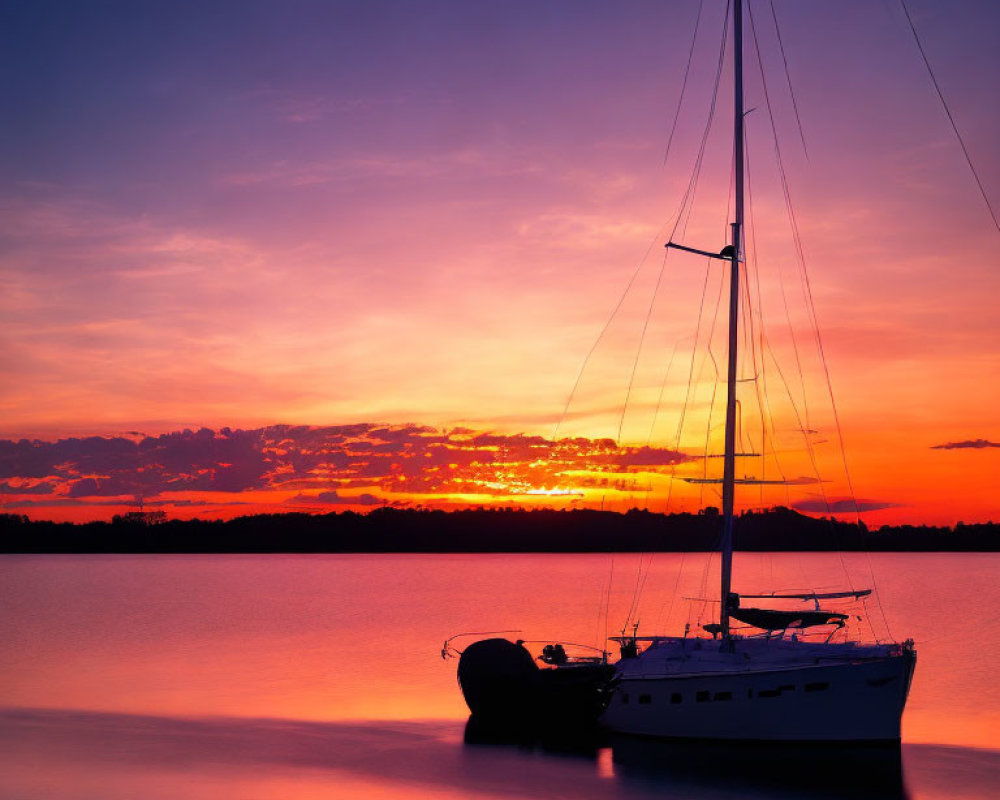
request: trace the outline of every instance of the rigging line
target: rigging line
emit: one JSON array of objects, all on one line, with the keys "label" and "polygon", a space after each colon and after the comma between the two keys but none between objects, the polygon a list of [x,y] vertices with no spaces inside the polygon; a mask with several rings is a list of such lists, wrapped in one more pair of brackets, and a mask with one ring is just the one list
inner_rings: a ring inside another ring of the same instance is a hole
[{"label": "rigging line", "polygon": [[626,627],[630,624],[638,602],[638,598],[641,593],[641,588],[644,583],[643,576],[643,559],[646,554],[640,552],[638,560],[636,579],[630,604],[627,612],[625,625]]},{"label": "rigging line", "polygon": [[[698,314],[688,374],[687,385],[685,391],[685,397],[679,416],[677,429],[674,442],[674,449],[679,450],[681,437],[685,418],[690,398],[693,374],[705,303],[711,269],[711,261],[706,258],[706,268]],[[671,480],[668,489],[667,505],[670,503],[673,485]]]},{"label": "rigging line", "polygon": [[904,0],[899,0],[915,42],[936,92],[963,153],[996,228],[1000,232],[1000,222],[987,194],[950,109],[941,89],[916,30],[914,23]]},{"label": "rigging line", "polygon": [[[625,399],[620,417],[616,442],[620,448],[624,421],[627,414],[628,407],[640,358],[650,322],[666,266],[669,250],[664,248],[663,259],[651,297],[642,329],[626,392]],[[628,460],[626,455],[626,466]]]},{"label": "rigging line", "polygon": [[604,602],[604,587],[602,582],[600,594],[598,598],[595,622],[595,635],[594,640],[598,642],[606,642],[606,640],[602,639],[602,622]]},{"label": "rigging line", "polygon": [[[707,469],[712,427],[712,419],[718,391],[720,376],[718,362],[714,355],[712,344],[717,326],[719,314],[722,303],[723,288],[725,284],[725,279],[722,275],[712,321],[706,343],[706,349],[707,359],[711,360],[714,376],[708,408],[703,465],[703,477],[707,477]],[[730,218],[733,196],[735,192],[735,151],[731,159],[729,192],[727,194],[727,205],[723,225],[723,233],[721,239],[725,240]],[[704,494],[705,484],[701,484],[699,492],[699,505],[704,508]],[[699,372],[699,383],[704,367],[705,359],[702,360],[702,368]]]},{"label": "rigging line", "polygon": [[[751,300],[750,273],[750,260],[743,264],[746,310],[744,317],[744,344],[748,341],[751,354],[750,362],[754,381],[754,391],[761,420],[761,477],[764,478],[767,464],[765,453],[767,442],[767,421],[765,417],[765,404],[761,399],[761,383],[757,380],[758,372],[758,362],[757,343],[754,333],[754,318]],[[763,305],[760,288],[760,272],[757,251],[756,229],[753,224],[752,196],[750,192],[750,149],[749,145],[750,125],[745,124],[743,128],[744,144],[744,168],[747,173],[747,200],[751,226],[743,231],[745,243],[748,239],[752,242],[752,256],[754,283],[757,294],[757,313],[759,320],[757,335],[761,337],[760,348],[760,370],[762,378],[766,362],[763,353],[763,332],[764,328]],[[767,88],[760,48],[756,46],[757,62],[766,96]],[[748,3],[751,30],[753,34],[755,47],[757,42],[752,9]],[[759,496],[761,505],[764,505],[765,484],[761,483]],[[774,429],[774,421],[770,414],[770,406],[767,406],[767,414]],[[783,481],[785,477],[778,463],[778,470]],[[774,461],[778,462],[776,452]],[[803,138],[803,149],[806,144]]]},{"label": "rigging line", "polygon": [[[697,380],[700,384],[706,360],[711,360],[714,373],[708,409],[703,465],[703,477],[707,477],[708,453],[710,445],[712,425],[712,419],[720,380],[720,371],[712,347],[721,307],[723,300],[723,290],[726,282],[724,274],[720,273],[719,291],[716,297],[715,307],[712,320],[706,340],[706,355],[702,360]],[[732,202],[735,191],[735,152],[731,160],[730,182],[729,191],[727,195],[727,206],[723,224],[722,240],[725,240],[732,207]],[[706,484],[700,484],[699,489],[699,505],[704,508],[704,494]]]},{"label": "rigging line", "polygon": [[643,267],[653,247],[657,242],[663,229],[661,228],[653,238],[642,257],[613,309],[611,314],[584,358],[562,412],[554,427],[551,439],[554,445],[557,439],[558,432],[568,416],[570,406],[575,396],[587,366],[594,353],[616,317]]},{"label": "rigging line", "polygon": [[[714,118],[716,109],[720,82],[724,64],[725,48],[728,35],[728,27],[724,21],[716,72],[709,112],[695,164],[687,186],[678,208],[673,216],[674,224],[669,238],[673,238],[681,224],[686,208],[690,217],[690,209],[693,204],[693,198],[701,171],[708,138]],[[643,258],[643,262],[659,235],[669,226],[664,225],[657,234]],[[615,314],[624,299],[624,295],[615,308]],[[607,324],[601,335],[606,331]]]},{"label": "rigging line", "polygon": [[646,442],[647,447],[651,446],[659,413],[669,376],[676,354],[679,344],[685,339],[680,339],[675,341],[669,357],[662,382],[661,382],[658,396]]},{"label": "rigging line", "polygon": [[[711,432],[712,417],[719,381],[719,373],[717,361],[712,350],[712,343],[718,323],[719,314],[722,303],[723,290],[725,286],[725,275],[719,271],[719,288],[716,298],[712,320],[705,341],[707,350],[701,360],[697,377],[694,382],[695,385],[701,385],[706,361],[711,360],[715,374],[712,384],[710,401],[708,405],[708,418],[706,424],[706,455]],[[704,503],[705,484],[700,484],[699,489],[699,504]],[[707,477],[707,457],[703,461],[703,477]]]},{"label": "rigging line", "polygon": [[[756,30],[751,21],[751,29],[760,68],[765,100],[774,140],[774,150],[784,198],[799,261],[810,318],[826,380],[827,389],[837,430],[842,461],[845,475],[858,523],[860,523],[860,514],[847,462],[842,433],[830,376],[821,337],[800,235],[781,154],[779,141],[762,64]],[[829,511],[830,503],[820,477],[815,453],[808,433],[804,433],[808,454],[817,478],[820,482],[821,495]],[[853,581],[841,551],[839,555],[843,570],[849,582]],[[833,531],[836,537],[837,532],[835,525]]]},{"label": "rigging line", "polygon": [[878,637],[873,624],[871,620],[871,616],[868,611],[867,597],[861,601],[864,612],[864,618],[868,623],[868,625],[874,639],[878,642]]},{"label": "rigging line", "polygon": [[[707,477],[708,453],[710,445],[712,426],[712,419],[718,388],[720,374],[717,361],[712,350],[712,344],[717,326],[725,281],[725,275],[720,272],[719,291],[716,298],[712,321],[706,339],[706,353],[701,362],[696,383],[701,384],[706,361],[711,360],[714,373],[714,378],[711,384],[711,393],[708,405],[705,440],[703,455],[703,467],[702,478]],[[729,191],[727,195],[727,206],[722,226],[723,228],[722,239],[725,240],[730,217],[731,206],[735,189],[735,153],[731,159],[730,182]],[[702,482],[699,486],[699,507],[704,507],[704,499],[706,484]],[[679,430],[678,439],[683,432]],[[689,374],[689,383],[691,378]]]},{"label": "rigging line", "polygon": [[782,272],[779,267],[778,274],[778,281],[790,337],[795,365],[799,379],[799,386],[802,396],[803,408],[806,428],[811,429],[810,413],[808,400],[798,341],[793,324]]},{"label": "rigging line", "polygon": [[[663,397],[677,350],[682,339],[675,342],[671,352],[660,388],[656,405],[646,443],[647,447],[651,445],[660,409],[662,405]],[[664,510],[665,512],[669,511],[670,503],[670,487],[673,482],[673,474],[672,471],[668,483],[668,488],[667,503]]]},{"label": "rigging line", "polygon": [[[753,314],[753,307],[751,301],[751,286],[749,278],[749,270],[745,260],[739,267],[742,286],[740,292],[739,301],[743,309],[741,334],[744,354],[749,354],[749,375],[747,371],[747,365],[745,356],[742,365],[743,381],[757,383],[756,359]],[[744,423],[743,406],[739,405],[738,444],[742,452],[753,452],[752,435]]]},{"label": "rigging line", "polygon": [[[675,449],[679,448],[689,405],[693,402],[692,397],[693,387],[695,383],[694,372],[705,309],[709,280],[712,273],[712,261],[706,258],[706,268],[693,343],[684,400],[678,420],[678,424],[674,444]],[[720,299],[717,297],[715,309],[715,314],[706,339],[707,349],[711,350],[711,340],[717,319]],[[703,358],[702,366],[699,370],[699,376],[704,364]],[[721,298],[721,283],[719,293]]]},{"label": "rigging line", "polygon": [[[762,462],[766,459],[766,436],[767,424],[770,425],[772,441],[777,442],[777,428],[769,399],[767,362],[765,350],[766,330],[763,314],[763,304],[760,292],[759,262],[756,247],[756,233],[752,190],[749,178],[750,162],[748,157],[746,168],[748,177],[747,186],[747,204],[750,230],[753,235],[752,244],[752,256],[758,296],[758,306],[757,313],[759,320],[758,334],[759,338],[760,382],[754,384],[762,417]],[[783,482],[787,478],[783,468],[777,447],[773,446],[774,466]],[[784,484],[787,505],[791,505],[790,487]],[[749,154],[749,146],[744,150]]]},{"label": "rigging line", "polygon": [[[653,552],[648,554],[648,560],[644,571],[642,575],[642,579],[638,589],[635,611],[637,615],[639,609],[639,603],[642,597],[646,583],[651,573],[652,564],[656,554]],[[640,620],[636,616],[636,623]]]},{"label": "rigging line", "polygon": [[[819,468],[814,446],[810,440],[809,435],[802,427],[802,420],[795,405],[794,399],[779,363],[768,340],[767,347],[772,359],[785,387],[793,413],[796,418],[797,425],[803,430],[803,439],[806,446],[806,450],[818,487],[821,498],[828,511],[832,514],[830,500],[827,494]],[[853,590],[854,586],[853,576],[847,567],[842,550],[838,549],[837,553],[843,572],[847,579],[849,587]],[[837,537],[837,531],[831,516],[831,523],[833,534]],[[848,474],[848,484],[853,496],[853,488]],[[841,440],[841,453],[843,457],[843,444]],[[872,577],[874,584],[874,573]],[[831,404],[833,399],[831,395]]]},{"label": "rigging line", "polygon": [[[775,10],[773,0],[769,0],[770,11],[774,26],[781,56],[784,67],[784,72],[790,95],[792,106],[805,156],[808,161],[808,153],[804,131],[799,113],[794,90],[791,81],[789,67]],[[752,12],[748,5],[749,14],[752,26],[753,25]]]},{"label": "rigging line", "polygon": [[[670,604],[667,612],[667,616],[665,626],[669,626],[672,615],[675,602],[678,595],[678,589],[686,558],[686,551],[682,551],[680,561],[678,567],[673,590],[670,596]],[[659,621],[659,617],[657,623],[657,628],[660,628]],[[662,613],[662,605],[661,607],[661,615]]]},{"label": "rigging line", "polygon": [[[860,512],[853,483],[848,465],[842,430],[830,373],[820,330],[799,230],[775,130],[775,154],[782,188],[799,259],[809,314],[825,379],[827,391],[836,428],[841,459],[848,490],[855,511],[856,523],[861,524]],[[853,589],[853,580],[847,568],[842,551],[839,554],[842,567]],[[812,445],[805,433],[810,458],[815,462],[815,456]],[[830,508],[829,500],[821,481],[821,486],[824,503]],[[888,623],[883,610],[883,620],[888,631]],[[874,588],[874,574],[872,570],[871,574]]]},{"label": "rigging line", "polygon": [[691,177],[676,214],[677,218],[669,238],[673,240],[679,227],[685,232],[693,210],[694,200],[707,146],[707,142],[714,122],[725,59],[726,45],[728,38],[728,15],[723,21],[723,27],[709,110]]},{"label": "rigging line", "polygon": [[[724,60],[725,46],[728,28],[724,23],[721,44],[709,113],[694,166],[684,194],[675,213],[670,219],[674,220],[669,239],[673,237],[681,223],[686,208],[690,209],[694,192],[701,169],[708,138],[714,118]],[[551,439],[555,440],[559,430],[568,415],[569,409],[578,389],[587,365],[619,312],[653,247],[660,240],[662,232],[669,226],[669,222],[659,229],[650,242],[608,319],[584,359],[562,413],[556,424]]]},{"label": "rigging line", "polygon": [[[785,197],[786,209],[792,215],[790,196],[787,189],[777,132],[759,45],[756,29],[753,23],[752,11],[749,16],[751,29],[764,96],[772,133],[779,172]],[[778,274],[786,316],[788,323],[795,362],[802,394],[803,409],[806,422],[806,429],[810,428],[810,413],[804,377],[797,340],[781,278],[780,268]],[[791,224],[795,249],[800,262],[800,268],[804,270],[804,255],[796,223]],[[814,329],[817,323],[813,320]]]},{"label": "rigging line", "polygon": [[[825,353],[805,258],[786,174],[775,133],[775,150],[783,192],[800,264],[804,293],[816,342],[835,425],[843,469],[855,515],[856,524],[861,525],[860,511],[848,463],[840,419],[828,364]],[[885,627],[891,638],[888,622],[876,584],[870,553],[866,550],[867,559],[873,587]],[[853,588],[853,579],[847,567],[842,552],[838,551],[843,570]],[[821,492],[825,505],[830,511],[830,502],[821,481]],[[810,458],[815,462],[812,446],[805,433]],[[836,537],[836,527],[832,528]]]},{"label": "rigging line", "polygon": [[[724,20],[708,118],[702,136],[694,170],[677,214],[677,222],[671,235],[672,240],[686,209],[689,220],[693,206],[693,197],[702,166],[709,136],[716,111],[728,37],[728,16],[731,3],[727,2],[727,8]],[[679,417],[677,431],[673,448],[678,450],[691,393],[691,382],[697,350],[711,265],[707,259],[706,270],[697,320],[685,396]],[[668,491],[666,501],[666,508],[670,508],[674,480],[668,482]],[[686,220],[683,227],[686,231]]]},{"label": "rigging line", "polygon": [[[771,408],[771,403],[769,398],[767,361],[765,347],[770,350],[765,331],[763,325],[760,331],[761,343],[760,347],[761,369],[761,385],[756,388],[759,398],[758,402],[764,406],[767,422],[770,427],[772,442],[777,442],[777,428]],[[791,496],[789,483],[785,483],[787,474],[782,464],[781,457],[776,444],[772,444],[772,457],[774,461],[774,467],[783,483],[786,501],[786,505],[791,506]],[[762,451],[762,460],[765,455]]]},{"label": "rigging line", "polygon": [[[689,219],[693,205],[694,195],[704,158],[708,138],[714,119],[719,93],[719,88],[725,60],[726,44],[728,37],[728,3],[727,6],[727,16],[723,18],[723,25],[716,71],[709,110],[692,173],[677,209],[669,219],[676,219],[669,238],[672,240],[682,224],[682,220],[686,211]],[[683,229],[686,229],[687,222],[683,221]]]},{"label": "rigging line", "polygon": [[[712,416],[716,400],[720,373],[718,365],[710,346],[707,351],[707,355],[712,364],[714,372],[714,377],[708,409],[708,423],[706,427],[705,440],[703,454],[703,470],[702,477],[707,478],[709,457],[709,452],[711,444],[712,423]],[[704,508],[704,491],[706,484],[699,485],[699,505]]]},{"label": "rigging line", "polygon": [[[708,138],[714,118],[724,63],[725,49],[728,36],[728,11],[729,3],[727,3],[727,16],[724,20],[716,73],[709,112],[695,164],[685,192],[675,214],[674,223],[670,236],[671,240],[681,223],[685,208],[690,206],[701,169]],[[588,363],[619,312],[653,247],[661,237],[662,232],[668,227],[669,222],[659,229],[644,253],[611,314],[584,359],[560,417],[555,425],[551,439],[555,441],[560,427],[564,423]]]},{"label": "rigging line", "polygon": [[[760,288],[759,267],[757,255],[757,241],[753,210],[753,201],[751,193],[747,191],[747,223],[745,233],[745,239],[748,244],[745,265],[748,316],[753,327],[753,309],[749,301],[751,265],[757,299],[756,313],[759,318],[755,337],[751,340],[753,344],[751,362],[755,376],[762,371],[758,351],[759,344],[757,340],[762,326],[762,301]],[[761,382],[755,379],[754,384],[755,395],[761,422],[760,468],[762,481],[767,479],[766,470],[766,423],[765,409],[761,399]],[[747,186],[751,185],[750,174],[750,160],[747,156],[744,167],[747,177]],[[764,507],[765,483],[761,483],[759,489],[759,504]],[[744,152],[749,153],[749,146],[744,146]],[[748,133],[744,138],[749,139]]]},{"label": "rigging line", "polygon": [[680,92],[663,158],[663,164],[666,165],[670,153],[676,130],[683,101],[685,95],[689,77],[703,9],[703,4],[704,0],[699,0],[699,5],[690,47],[687,58],[687,62]]},{"label": "rigging line", "polygon": [[813,474],[816,479],[825,503],[829,510],[829,501],[826,497],[822,479],[819,470],[813,446],[805,432],[802,419],[787,380],[768,338],[765,333],[764,341],[766,347],[788,397],[789,403],[799,429],[803,431],[805,448],[813,470]]},{"label": "rigging line", "polygon": [[614,566],[615,556],[612,552],[610,562],[610,567],[608,583],[608,589],[605,606],[605,632],[604,643],[606,644],[608,639],[608,635],[609,616],[611,596],[613,587]]},{"label": "rigging line", "polygon": [[[715,313],[709,335],[707,353],[712,362],[715,373],[715,379],[712,385],[712,398],[709,405],[709,425],[707,426],[704,463],[707,469],[707,456],[711,431],[711,415],[718,386],[719,374],[718,366],[711,348],[711,340],[717,322],[721,300],[721,282],[720,291],[716,301]],[[631,621],[632,614],[637,608],[653,559],[653,554],[650,554],[645,573],[642,570],[642,557],[640,556],[636,590],[628,612],[627,621]],[[653,309],[667,259],[667,249],[663,261],[644,324],[639,349],[641,354],[642,345],[645,339],[646,331]],[[626,400],[619,426],[619,439],[620,439],[629,397],[639,358],[639,353],[637,353],[629,385],[629,392],[626,396]],[[704,484],[699,488],[701,504],[703,500]],[[726,218],[728,220],[728,207]]]},{"label": "rigging line", "polygon": [[[750,378],[743,378],[752,382],[756,388],[758,381],[756,340],[751,299],[752,286],[750,282],[750,272],[745,261],[741,269],[743,285],[741,292],[741,302],[745,309],[744,330],[744,352],[749,352],[750,370]],[[742,404],[740,408],[739,445],[741,452],[753,453],[755,448],[754,435],[750,430],[750,425],[745,424]],[[761,483],[759,495],[763,506],[764,484]],[[758,409],[763,423],[763,411],[758,401]],[[752,416],[752,409],[748,408],[747,419]],[[759,477],[763,480],[765,476],[761,468]]]},{"label": "rigging line", "polygon": [[[750,167],[749,126],[746,127],[747,146],[742,149],[747,155],[745,167],[747,177],[747,239],[750,244],[750,251],[747,258],[747,284],[749,293],[749,266],[753,266],[754,285],[757,295],[757,336],[754,342],[753,358],[754,374],[760,373],[760,380],[754,382],[754,393],[757,399],[757,407],[760,412],[760,450],[761,478],[766,480],[767,458],[767,425],[769,421],[774,430],[774,420],[767,402],[767,376],[765,368],[767,360],[764,356],[764,303],[760,289],[760,262],[757,256],[757,230],[754,215],[753,194],[751,190]],[[760,485],[761,506],[764,504],[764,484]],[[783,481],[785,477],[781,472],[779,463],[778,472]],[[777,464],[777,451],[774,458]]]}]

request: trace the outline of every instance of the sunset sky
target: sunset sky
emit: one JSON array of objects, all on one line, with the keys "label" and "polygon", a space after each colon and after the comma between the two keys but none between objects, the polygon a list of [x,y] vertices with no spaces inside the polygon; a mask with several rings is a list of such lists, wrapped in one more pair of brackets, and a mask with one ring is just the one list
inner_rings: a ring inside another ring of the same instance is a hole
[{"label": "sunset sky", "polygon": [[[225,517],[248,512],[484,503],[682,510],[719,502],[713,487],[674,479],[710,475],[719,446],[725,351],[713,326],[722,262],[663,254],[706,126],[726,6],[721,0],[634,2],[96,2],[23,1],[0,6],[0,510],[43,519],[102,519],[142,503],[177,516]],[[762,308],[768,352],[741,367],[742,439],[747,450],[768,449],[745,474],[789,480],[772,492],[747,490],[740,505],[783,504],[814,512],[854,510],[845,470],[868,523],[1000,521],[1000,315],[1000,237],[897,2],[773,0],[750,0],[768,93],[747,32],[747,135],[752,192],[748,250],[752,300]],[[989,200],[1000,210],[1000,6],[992,0],[906,0],[916,29]],[[694,203],[677,239],[715,251],[725,244],[732,86],[725,76]],[[788,224],[770,132],[773,117],[847,453],[843,459],[814,335],[787,333],[811,315]],[[754,441],[756,390],[787,398]],[[697,20],[698,32],[679,120],[665,158]]]}]

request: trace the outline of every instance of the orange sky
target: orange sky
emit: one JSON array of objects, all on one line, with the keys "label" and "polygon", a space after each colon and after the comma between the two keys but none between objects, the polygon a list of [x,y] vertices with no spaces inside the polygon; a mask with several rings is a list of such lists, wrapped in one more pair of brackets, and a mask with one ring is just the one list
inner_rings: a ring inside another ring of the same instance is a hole
[{"label": "orange sky", "polygon": [[[239,15],[137,7],[103,22],[69,7],[53,17],[31,7],[4,12],[2,60],[16,79],[1,87],[0,210],[0,436],[9,440],[229,428],[380,423],[546,437],[579,436],[702,454],[711,387],[724,394],[703,347],[690,361],[703,285],[707,287],[704,326],[714,313],[720,275],[696,257],[671,255],[653,299],[667,235],[694,163],[708,108],[722,11],[705,3],[685,99],[666,165],[664,155],[699,5],[635,2],[613,10],[560,3],[466,8],[435,2],[423,9],[249,6]],[[778,463],[745,468],[802,477],[819,465],[823,484],[799,485],[791,505],[849,496],[823,369],[807,326],[793,349],[786,325],[809,320],[771,142],[770,100],[857,498],[871,505],[870,523],[1000,520],[993,475],[1000,473],[997,231],[898,8],[858,2],[822,8],[775,2],[806,149],[802,147],[769,11],[754,9],[769,97],[755,62],[748,68],[750,228],[751,293],[764,312],[764,333],[791,389],[785,390],[769,355],[743,371],[777,396],[767,440],[780,451]],[[997,7],[971,0],[955,4],[912,2],[914,21],[988,197],[1000,205]],[[103,518],[134,505],[134,496],[84,495],[72,467],[50,473],[51,496],[75,503],[45,506],[30,468],[11,456],[3,464],[3,509],[49,518]],[[725,80],[694,203],[679,239],[705,250],[725,245],[730,113]],[[180,515],[310,506],[308,498],[343,486],[281,492],[269,479],[177,506],[193,494],[145,496]],[[655,491],[518,496],[516,502],[665,505],[669,469],[642,480]],[[361,490],[388,502],[512,502],[510,495],[390,491],[380,484]],[[638,277],[585,368],[580,367],[638,265]],[[746,431],[755,430],[753,383],[740,386]],[[716,502],[675,480],[670,502]],[[678,428],[690,363],[696,386]],[[711,351],[724,372],[720,329],[715,329]],[[579,375],[581,379],[563,422],[563,407]]]}]

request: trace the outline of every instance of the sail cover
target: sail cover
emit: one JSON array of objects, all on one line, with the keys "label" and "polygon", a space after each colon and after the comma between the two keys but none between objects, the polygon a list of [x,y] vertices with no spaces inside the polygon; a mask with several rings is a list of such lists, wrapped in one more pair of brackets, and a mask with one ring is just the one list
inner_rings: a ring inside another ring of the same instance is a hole
[{"label": "sail cover", "polygon": [[802,628],[821,625],[834,624],[841,628],[849,615],[819,610],[813,611],[791,611],[751,608],[737,608],[730,611],[730,616],[749,625],[766,630],[780,630],[791,627]]}]

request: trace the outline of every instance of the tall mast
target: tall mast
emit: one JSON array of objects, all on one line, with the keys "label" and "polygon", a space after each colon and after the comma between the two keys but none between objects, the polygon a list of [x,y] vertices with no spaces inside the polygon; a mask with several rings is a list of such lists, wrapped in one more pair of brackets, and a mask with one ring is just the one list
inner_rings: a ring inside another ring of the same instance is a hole
[{"label": "tall mast", "polygon": [[731,246],[728,364],[724,462],[722,503],[724,522],[722,544],[720,623],[723,639],[729,639],[729,621],[733,544],[735,474],[736,400],[739,291],[739,270],[744,209],[744,104],[743,91],[742,0],[735,0],[733,10],[734,123],[735,207],[734,220],[731,224]]}]

